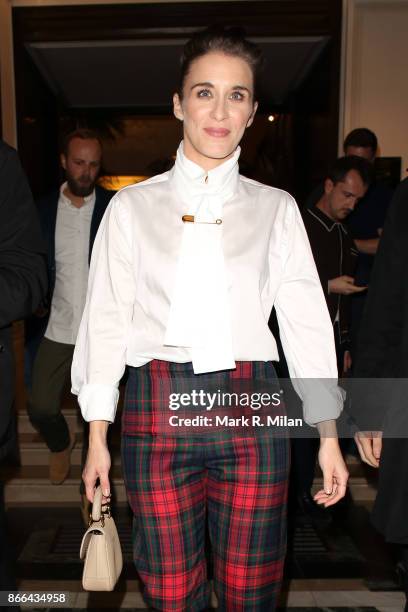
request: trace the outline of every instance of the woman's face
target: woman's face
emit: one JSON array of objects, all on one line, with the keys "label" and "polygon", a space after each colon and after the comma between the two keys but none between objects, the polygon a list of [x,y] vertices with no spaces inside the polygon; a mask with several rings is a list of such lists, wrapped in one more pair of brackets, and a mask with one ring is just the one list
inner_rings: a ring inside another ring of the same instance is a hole
[{"label": "woman's face", "polygon": [[192,64],[184,82],[182,100],[177,93],[173,98],[175,116],[183,121],[184,141],[184,152],[187,158],[201,166],[204,170],[209,170],[219,165],[232,156],[240,141],[246,128],[252,123],[257,106],[253,98],[253,78],[252,71],[248,63],[239,57],[225,55],[221,52],[212,52],[196,59]]}]

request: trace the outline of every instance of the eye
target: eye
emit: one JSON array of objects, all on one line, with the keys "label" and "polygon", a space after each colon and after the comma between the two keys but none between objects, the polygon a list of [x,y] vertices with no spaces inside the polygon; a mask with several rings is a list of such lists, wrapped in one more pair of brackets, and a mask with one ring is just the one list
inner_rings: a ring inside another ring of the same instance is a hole
[{"label": "eye", "polygon": [[197,96],[203,98],[207,97],[211,97],[211,93],[209,89],[202,89],[197,92]]},{"label": "eye", "polygon": [[245,96],[244,95],[242,92],[238,91],[233,91],[231,95],[231,99],[236,100],[243,100]]}]

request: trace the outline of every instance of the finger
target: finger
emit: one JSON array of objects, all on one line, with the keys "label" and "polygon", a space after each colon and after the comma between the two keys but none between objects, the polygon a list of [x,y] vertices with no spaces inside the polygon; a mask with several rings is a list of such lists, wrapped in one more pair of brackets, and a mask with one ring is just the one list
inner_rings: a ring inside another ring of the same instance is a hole
[{"label": "finger", "polygon": [[376,460],[379,461],[381,456],[382,446],[382,438],[380,437],[376,437],[374,438],[373,439],[373,454]]},{"label": "finger", "polygon": [[87,498],[90,503],[93,503],[94,493],[95,489],[96,475],[94,476],[88,471],[86,465],[85,467],[82,474],[82,479],[84,483],[85,487],[85,493]]},{"label": "finger", "polygon": [[366,290],[368,288],[364,286],[356,286],[354,285],[350,287],[349,288],[350,293],[358,293]]},{"label": "finger", "polygon": [[361,442],[361,437],[357,437],[356,435],[355,440],[356,444],[362,461],[368,464],[369,463],[364,451],[364,448]]},{"label": "finger", "polygon": [[110,485],[108,476],[107,472],[99,475],[99,478],[103,496],[106,500],[108,500],[110,496]]},{"label": "finger", "polygon": [[346,485],[342,484],[338,484],[336,492],[336,494],[330,497],[324,505],[325,507],[326,508],[335,504],[339,501],[345,496],[347,488]]},{"label": "finger", "polygon": [[90,503],[93,503],[94,497],[95,486],[90,483],[87,483],[84,479],[86,496]]},{"label": "finger", "polygon": [[324,490],[325,489],[322,489],[318,491],[313,497],[314,500],[317,501],[320,499],[325,499],[325,501],[328,497],[328,496]]},{"label": "finger", "polygon": [[366,458],[366,462],[373,467],[378,467],[379,463],[377,459],[375,457],[373,453],[372,446],[372,439],[371,439],[365,438],[367,439],[361,439],[361,443],[364,450],[364,454]]},{"label": "finger", "polygon": [[323,472],[323,486],[324,490],[327,495],[331,495],[333,490],[333,474],[332,470],[328,470],[324,469]]},{"label": "finger", "polygon": [[346,470],[341,470],[341,474],[338,476],[333,476],[333,487],[331,495],[325,494],[324,491],[318,493],[323,493],[322,496],[318,494],[315,498],[318,504],[322,504],[326,507],[333,505],[343,498],[346,492],[349,475]]},{"label": "finger", "polygon": [[323,489],[320,489],[313,497],[313,498],[317,505],[321,506],[325,504],[330,498]]}]

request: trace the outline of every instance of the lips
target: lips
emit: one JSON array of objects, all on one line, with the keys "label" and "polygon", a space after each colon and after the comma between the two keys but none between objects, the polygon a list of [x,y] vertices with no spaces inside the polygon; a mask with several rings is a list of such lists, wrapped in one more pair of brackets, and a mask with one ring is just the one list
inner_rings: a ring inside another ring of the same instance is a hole
[{"label": "lips", "polygon": [[223,128],[204,128],[204,131],[210,136],[217,138],[223,138],[229,135],[230,134],[230,130]]}]

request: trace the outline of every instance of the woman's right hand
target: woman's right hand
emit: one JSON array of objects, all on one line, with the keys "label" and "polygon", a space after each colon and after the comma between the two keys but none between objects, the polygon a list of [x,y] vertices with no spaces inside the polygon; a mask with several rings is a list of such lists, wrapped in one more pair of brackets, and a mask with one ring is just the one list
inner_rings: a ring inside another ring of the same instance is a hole
[{"label": "woman's right hand", "polygon": [[102,489],[103,496],[102,503],[107,503],[110,498],[110,491],[109,472],[111,465],[111,459],[106,440],[106,436],[108,423],[104,421],[91,421],[90,426],[89,445],[86,463],[82,475],[86,490],[86,497],[92,504],[96,486],[96,482],[98,478]]}]

